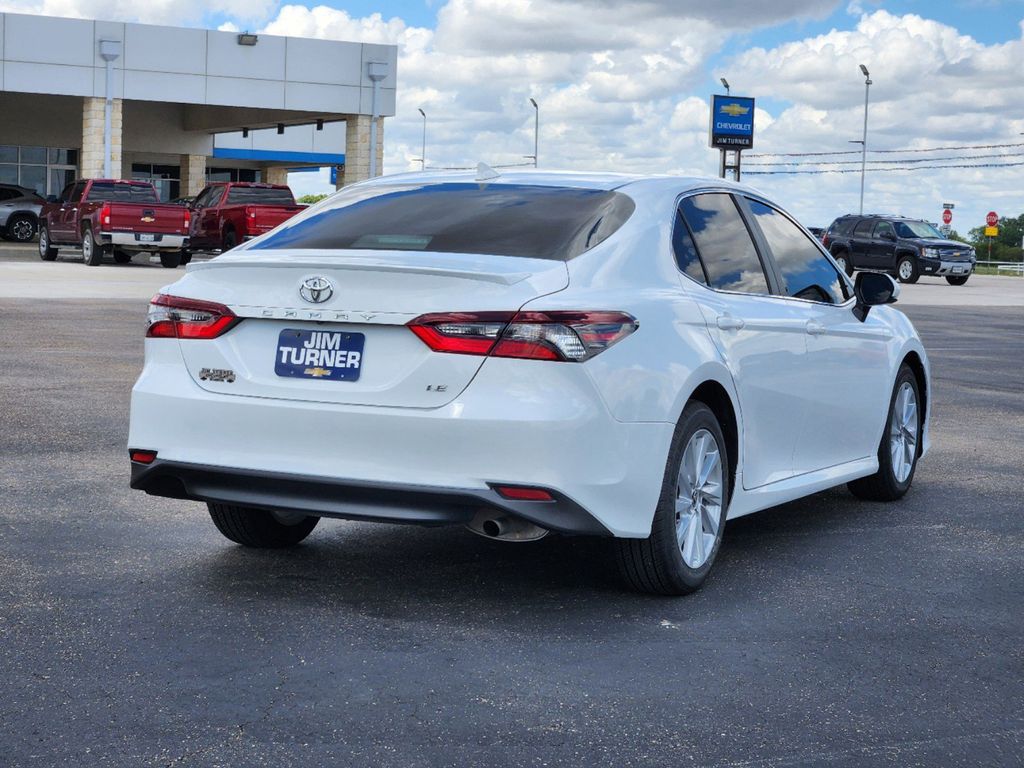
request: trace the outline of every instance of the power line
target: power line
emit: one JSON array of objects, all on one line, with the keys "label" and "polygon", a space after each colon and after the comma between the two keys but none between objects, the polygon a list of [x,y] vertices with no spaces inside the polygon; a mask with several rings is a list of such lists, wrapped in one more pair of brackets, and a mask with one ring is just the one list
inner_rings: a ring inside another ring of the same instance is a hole
[{"label": "power line", "polygon": [[[1008,153],[998,153],[941,157],[888,159],[871,160],[865,161],[870,164],[900,164],[904,163],[913,164],[946,161],[971,160],[1021,156],[1021,152],[1012,152]],[[860,164],[861,160],[833,161],[795,161],[751,162],[744,164],[750,166],[806,166],[849,165]]]},{"label": "power line", "polygon": [[[873,168],[871,173],[884,172],[908,172],[924,170],[960,168],[961,169],[984,168],[1008,168],[1024,166],[1024,161],[1011,163],[961,164],[931,165],[925,166]],[[758,175],[815,175],[835,173],[843,174],[852,173],[859,173],[860,169],[833,169],[804,170],[745,171],[743,176]]]},{"label": "power line", "polygon": [[[1000,149],[1018,147],[1024,147],[1024,142],[982,145],[966,145],[923,148],[889,149],[867,149],[869,153],[891,154],[896,153],[914,153],[944,151],[953,151],[971,149]],[[772,157],[806,157],[861,154],[862,150],[844,150],[844,151],[788,153],[751,153],[746,156],[751,158]]]}]

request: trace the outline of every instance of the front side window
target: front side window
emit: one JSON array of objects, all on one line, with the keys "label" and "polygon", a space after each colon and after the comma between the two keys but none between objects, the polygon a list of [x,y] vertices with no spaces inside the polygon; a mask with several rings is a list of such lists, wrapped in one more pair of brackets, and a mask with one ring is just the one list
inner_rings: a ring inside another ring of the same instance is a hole
[{"label": "front side window", "polygon": [[72,187],[70,194],[69,201],[77,203],[82,199],[86,185],[86,181],[79,181]]},{"label": "front side window", "polygon": [[337,194],[317,208],[293,218],[250,249],[387,250],[479,254],[567,261],[600,243],[621,227],[632,213],[636,205],[623,193],[598,189],[510,184],[453,183],[352,187]]},{"label": "front side window", "polygon": [[891,223],[886,221],[882,221],[877,224],[874,231],[874,237],[877,239],[885,239],[887,235],[895,236],[895,232]]},{"label": "front side window", "polygon": [[770,294],[765,273],[750,234],[731,195],[724,193],[707,193],[685,198],[680,205],[680,210],[692,236],[707,276],[707,282],[713,288],[726,291],[759,294]]},{"label": "front side window", "polygon": [[807,235],[793,222],[779,211],[759,201],[748,199],[750,209],[767,242],[782,278],[786,295],[793,297],[826,303],[841,304],[846,300],[846,285],[835,268]]}]

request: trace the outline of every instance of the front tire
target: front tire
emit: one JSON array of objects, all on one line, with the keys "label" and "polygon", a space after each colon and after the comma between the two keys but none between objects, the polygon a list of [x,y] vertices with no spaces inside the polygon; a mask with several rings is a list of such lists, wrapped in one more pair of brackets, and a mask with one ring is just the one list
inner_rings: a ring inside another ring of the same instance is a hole
[{"label": "front tire", "polygon": [[896,267],[896,276],[901,283],[912,284],[917,282],[920,276],[918,266],[916,259],[908,255],[904,255],[898,259]]},{"label": "front tire", "polygon": [[14,216],[8,221],[6,235],[15,242],[24,243],[30,242],[36,234],[36,223],[33,217],[19,214]]},{"label": "front tire", "polygon": [[81,245],[83,262],[88,266],[98,266],[102,263],[103,255],[103,249],[96,241],[91,229],[87,227],[83,232]]},{"label": "front tire", "polygon": [[848,255],[845,251],[841,251],[836,254],[833,257],[840,269],[848,276],[852,276],[854,271]]},{"label": "front tire", "polygon": [[52,247],[51,243],[48,228],[44,223],[40,225],[38,246],[40,258],[45,261],[55,261],[58,255],[58,248]]},{"label": "front tire", "polygon": [[890,401],[888,418],[878,450],[879,470],[874,474],[848,483],[849,490],[858,498],[876,501],[894,501],[902,497],[909,489],[915,474],[923,423],[920,405],[921,397],[917,380],[912,370],[904,363],[899,370]]},{"label": "front tire", "polygon": [[967,281],[970,275],[958,276],[952,276],[950,275],[945,278],[947,282],[951,285],[956,286],[963,286]]},{"label": "front tire", "polygon": [[267,510],[212,502],[208,506],[209,513],[218,530],[228,539],[244,546],[255,548],[284,548],[296,545],[306,538],[318,524],[320,518],[312,516],[285,515]]},{"label": "front tire", "polygon": [[232,229],[228,229],[223,233],[221,251],[226,252],[231,250],[237,245],[238,241],[236,232]]},{"label": "front tire", "polygon": [[731,489],[729,465],[724,436],[714,413],[703,403],[691,401],[685,408],[675,432],[667,461],[661,493],[649,537],[645,539],[616,539],[618,561],[625,580],[637,591],[663,595],[679,595],[691,593],[701,587],[712,567],[721,542]]}]

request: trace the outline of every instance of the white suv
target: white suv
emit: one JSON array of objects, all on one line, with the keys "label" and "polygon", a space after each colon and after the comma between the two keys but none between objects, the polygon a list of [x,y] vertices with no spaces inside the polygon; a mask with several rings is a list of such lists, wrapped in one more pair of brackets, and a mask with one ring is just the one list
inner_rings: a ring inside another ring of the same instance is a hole
[{"label": "white suv", "polygon": [[814,238],[778,207],[750,189],[717,180],[520,172],[505,175],[419,174],[387,177],[349,187],[261,237],[200,265],[154,297],[149,314],[145,367],[133,391],[130,438],[132,486],[158,496],[205,501],[219,530],[233,542],[265,548],[297,544],[325,517],[426,524],[461,524],[492,538],[521,541],[556,533],[616,537],[626,579],[643,591],[677,594],[698,588],[714,562],[726,520],[844,483],[861,497],[894,500],[905,494],[928,443],[929,374],[926,353],[910,321],[890,305],[899,290],[888,276],[862,272],[855,289]]}]

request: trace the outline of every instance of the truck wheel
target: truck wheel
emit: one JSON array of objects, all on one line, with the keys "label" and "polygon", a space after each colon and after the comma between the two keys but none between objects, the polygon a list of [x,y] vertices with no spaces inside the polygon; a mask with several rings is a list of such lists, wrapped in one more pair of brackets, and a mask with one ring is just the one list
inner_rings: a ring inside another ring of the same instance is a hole
[{"label": "truck wheel", "polygon": [[40,258],[45,261],[54,261],[58,255],[58,249],[51,246],[47,224],[40,224],[39,239],[38,245]]},{"label": "truck wheel", "polygon": [[898,258],[896,269],[896,276],[901,283],[913,284],[917,282],[919,278],[919,272],[916,260],[912,256],[904,255]]},{"label": "truck wheel", "polygon": [[281,548],[293,546],[304,540],[319,522],[319,517],[275,512],[267,510],[220,503],[208,503],[208,509],[213,522],[221,533],[230,540],[248,547],[259,548]]},{"label": "truck wheel", "polygon": [[90,227],[86,227],[83,232],[81,245],[83,262],[89,266],[99,266],[102,262],[104,250],[96,241]]},{"label": "truck wheel", "polygon": [[17,214],[10,219],[7,224],[7,235],[12,241],[23,243],[30,242],[35,235],[36,229],[36,225],[35,221],[31,216],[23,214]]},{"label": "truck wheel", "polygon": [[113,252],[113,258],[116,264],[126,264],[131,262],[132,254],[121,249],[115,249]]},{"label": "truck wheel", "polygon": [[950,285],[957,286],[963,286],[967,281],[970,275],[965,275],[961,276],[946,276],[946,280]]},{"label": "truck wheel", "polygon": [[181,258],[181,251],[170,251],[168,252],[161,252],[159,256],[162,267],[172,269],[179,266]]},{"label": "truck wheel", "polygon": [[189,251],[183,249],[180,253],[180,263],[182,266],[186,265],[191,262],[193,254]]},{"label": "truck wheel", "polygon": [[221,252],[227,252],[236,246],[238,242],[236,232],[232,229],[227,229],[223,235]]},{"label": "truck wheel", "polygon": [[846,251],[838,251],[833,257],[840,269],[848,276],[852,276],[854,271],[853,267],[849,260],[849,257]]}]

